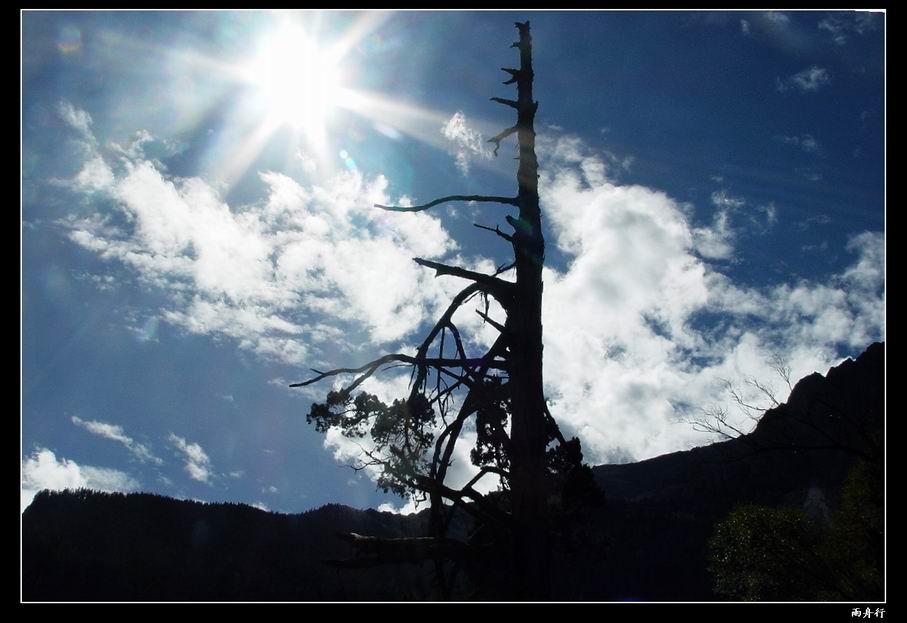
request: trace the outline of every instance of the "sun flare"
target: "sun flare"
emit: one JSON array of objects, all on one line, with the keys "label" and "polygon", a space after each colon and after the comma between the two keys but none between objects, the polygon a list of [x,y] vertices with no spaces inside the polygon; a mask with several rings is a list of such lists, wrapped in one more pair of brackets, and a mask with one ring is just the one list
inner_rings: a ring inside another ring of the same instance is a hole
[{"label": "sun flare", "polygon": [[244,72],[248,81],[258,89],[257,94],[261,99],[271,123],[288,124],[303,131],[313,142],[324,142],[327,120],[339,104],[341,99],[342,74],[339,65],[340,57],[329,48],[322,48],[299,26],[285,24],[263,38],[257,54],[246,67]]}]

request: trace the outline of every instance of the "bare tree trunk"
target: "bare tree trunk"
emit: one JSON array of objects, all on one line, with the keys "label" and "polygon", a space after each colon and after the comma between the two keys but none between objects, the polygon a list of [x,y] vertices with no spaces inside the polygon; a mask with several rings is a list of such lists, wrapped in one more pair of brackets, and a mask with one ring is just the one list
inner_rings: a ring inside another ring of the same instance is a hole
[{"label": "bare tree trunk", "polygon": [[[491,139],[496,155],[503,140],[516,133],[519,147],[518,196],[449,195],[418,206],[375,206],[395,212],[419,212],[448,202],[467,201],[502,204],[518,210],[518,216],[505,216],[515,233],[509,234],[481,225],[513,245],[514,263],[491,276],[421,258],[413,258],[419,265],[436,270],[436,276],[447,275],[473,282],[455,297],[415,354],[387,354],[357,368],[341,368],[323,372],[314,370],[316,377],[290,387],[305,386],[336,375],[354,374],[358,377],[340,391],[331,392],[323,405],[314,404],[307,419],[322,430],[350,425],[352,435],[359,435],[359,423],[373,416],[364,403],[356,417],[344,418],[352,404],[351,392],[386,364],[407,363],[415,368],[408,404],[445,410],[449,394],[461,385],[469,389],[456,417],[449,422],[442,414],[445,428],[434,440],[428,474],[410,474],[407,460],[420,465],[429,445],[411,447],[408,427],[405,446],[388,446],[389,459],[366,452],[371,465],[379,465],[400,490],[420,491],[431,496],[431,539],[369,540],[359,536],[350,540],[363,554],[348,563],[352,566],[374,565],[386,560],[451,559],[453,553],[490,580],[479,589],[499,597],[501,588],[511,600],[545,600],[550,598],[548,496],[550,487],[546,450],[549,438],[565,443],[544,402],[542,367],[542,277],[544,249],[538,191],[538,164],[535,151],[534,117],[539,104],[534,101],[531,39],[529,21],[517,24],[520,40],[512,45],[520,51],[520,69],[503,68],[511,77],[505,84],[517,84],[518,99],[491,98],[517,111],[517,123]],[[497,408],[503,397],[510,403],[510,436],[499,423],[496,458],[473,459],[482,469],[472,481],[457,492],[444,484],[455,446],[467,419]],[[497,299],[508,316],[502,325],[476,309],[480,316],[502,334],[481,358],[468,358],[452,319],[455,312],[476,294]],[[449,528],[445,498],[479,519],[493,534],[498,557],[487,566],[478,556],[464,557],[446,536]],[[497,473],[509,488],[510,514],[471,487],[486,473]],[[456,343],[456,356],[445,355],[444,336],[448,331]],[[440,591],[447,596],[450,581],[437,562]],[[419,412],[402,409],[397,415],[406,427]],[[516,283],[505,281],[497,276],[515,267]],[[440,336],[438,357],[429,357],[429,350]],[[427,391],[430,370],[437,375],[434,390]],[[426,423],[417,417],[413,424],[420,428]],[[456,381],[449,387],[442,377]]]},{"label": "bare tree trunk", "polygon": [[515,303],[506,323],[506,330],[511,337],[510,382],[512,386],[511,474],[512,514],[517,528],[514,538],[516,597],[520,599],[547,599],[550,591],[548,530],[546,514],[546,434],[542,368],[542,270],[544,263],[544,249],[538,191],[538,164],[535,152],[534,116],[538,106],[532,95],[533,76],[529,27],[529,22],[517,24],[519,30],[520,70],[514,74],[518,89],[517,111],[518,115],[517,131],[519,147],[518,192],[519,219],[507,218],[516,231],[512,236],[516,267]]}]

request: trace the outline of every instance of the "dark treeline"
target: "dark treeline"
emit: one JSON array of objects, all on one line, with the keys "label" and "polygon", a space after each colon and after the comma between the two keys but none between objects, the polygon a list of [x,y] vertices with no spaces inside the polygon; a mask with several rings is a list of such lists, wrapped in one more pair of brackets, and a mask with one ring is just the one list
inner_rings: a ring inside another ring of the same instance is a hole
[{"label": "dark treeline", "polygon": [[237,600],[326,601],[406,599],[426,599],[429,593],[420,586],[418,569],[396,569],[391,575],[380,569],[349,572],[327,568],[321,561],[346,557],[348,547],[334,536],[337,531],[367,532],[389,537],[409,536],[419,529],[419,521],[370,510],[362,511],[340,505],[329,505],[302,514],[290,515],[265,512],[246,505],[225,503],[207,504],[148,494],[112,494],[83,491],[40,492],[23,515],[23,596],[24,600],[209,601]]},{"label": "dark treeline", "polygon": [[[884,466],[884,344],[875,344],[855,361],[846,361],[825,376],[814,374],[798,382],[786,404],[767,412],[751,435],[637,463],[594,467],[595,478],[604,495],[553,526],[552,598],[570,601],[710,601],[719,600],[866,601],[883,599],[884,543],[882,477]],[[423,535],[428,514],[405,517],[332,505],[297,515],[269,513],[238,504],[205,504],[146,494],[79,492],[41,492],[23,515],[23,600],[28,601],[84,600],[103,601],[271,601],[436,600],[431,564],[398,564],[375,568],[337,569],[322,561],[349,559],[352,547],[335,535],[352,532],[390,538]],[[468,599],[474,588],[462,584],[452,598]]]}]

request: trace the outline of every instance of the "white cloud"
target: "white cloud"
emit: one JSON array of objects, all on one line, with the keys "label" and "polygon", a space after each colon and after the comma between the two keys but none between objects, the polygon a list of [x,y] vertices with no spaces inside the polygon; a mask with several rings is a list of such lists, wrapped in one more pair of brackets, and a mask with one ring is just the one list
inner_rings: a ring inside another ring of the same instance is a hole
[{"label": "white cloud", "polygon": [[816,66],[812,66],[785,79],[777,78],[776,85],[778,91],[784,92],[792,90],[796,90],[802,93],[818,91],[820,87],[830,82],[830,77],[829,73],[826,69]]},{"label": "white cloud", "polygon": [[391,503],[383,503],[378,506],[377,510],[380,512],[384,512],[403,515],[409,515],[424,510],[424,505],[422,506],[417,505],[413,499],[407,499],[404,503],[399,506],[397,506]]},{"label": "white cloud", "polygon": [[192,479],[209,485],[213,474],[211,470],[211,463],[210,459],[202,447],[196,443],[189,443],[183,438],[171,433],[168,438],[171,444],[182,454],[185,461],[184,467],[186,471]]},{"label": "white cloud", "polygon": [[748,20],[744,19],[741,19],[740,22],[741,32],[745,35],[749,35],[751,31],[750,25]]},{"label": "white cloud", "polygon": [[[696,340],[683,326],[691,311],[705,304],[708,294],[703,278],[705,267],[690,252],[695,238],[680,207],[664,194],[639,186],[616,186],[608,182],[588,184],[574,171],[562,168],[552,175],[543,172],[542,205],[556,233],[556,245],[574,258],[565,274],[546,269],[543,320],[545,331],[545,375],[554,414],[583,439],[589,460],[596,461],[623,448],[638,458],[657,453],[678,440],[677,430],[649,424],[667,416],[668,400],[645,412],[633,407],[633,396],[649,394],[644,387],[672,375],[667,357],[674,341],[689,345]],[[605,353],[616,344],[626,347],[622,361],[605,360]],[[623,422],[615,431],[608,423],[609,416]],[[658,336],[655,325],[663,328],[669,336]],[[637,420],[633,427],[623,417]],[[619,447],[609,439],[621,439]]]},{"label": "white cloud", "polygon": [[113,173],[101,156],[95,156],[86,162],[81,169],[72,180],[72,184],[79,190],[88,192],[95,191],[100,191],[108,189],[114,183],[114,177]]},{"label": "white cloud", "polygon": [[126,434],[121,426],[93,420],[87,421],[83,420],[76,416],[72,416],[71,420],[74,424],[92,433],[117,442],[125,446],[134,457],[143,463],[149,462],[160,465],[164,462],[149,450],[147,446],[137,442]]},{"label": "white cloud", "polygon": [[790,23],[790,19],[787,14],[775,11],[768,11],[763,13],[764,18],[769,22],[774,25],[780,27],[786,26]]},{"label": "white cloud", "polygon": [[52,451],[45,448],[38,448],[21,463],[21,512],[29,505],[37,492],[44,489],[57,490],[85,488],[109,492],[126,492],[136,490],[140,485],[136,480],[124,472],[112,469],[80,465],[64,458],[58,459]]},{"label": "white cloud", "polygon": [[[732,196],[725,189],[711,193],[710,202],[716,209],[712,216],[712,222],[706,226],[692,227],[693,247],[700,257],[709,260],[736,260],[735,248],[739,238],[745,234],[765,235],[778,221],[778,208],[772,203],[748,208],[747,201],[741,197]],[[714,181],[720,182],[721,178],[713,178]]]},{"label": "white cloud", "polygon": [[818,24],[818,28],[829,33],[835,43],[839,45],[843,45],[847,43],[850,26],[844,19],[839,16],[833,16],[821,20]]},{"label": "white cloud", "polygon": [[730,217],[727,209],[720,209],[715,212],[711,226],[694,228],[692,232],[696,251],[704,258],[727,260],[733,258],[734,244],[736,235],[730,225]]},{"label": "white cloud", "polygon": [[723,190],[712,192],[711,199],[712,204],[721,209],[732,209],[741,208],[747,203],[742,198],[730,196],[725,190]]},{"label": "white cloud", "polygon": [[[828,283],[803,282],[760,289],[740,287],[701,258],[707,242],[715,245],[712,256],[729,256],[733,237],[727,220],[736,213],[764,220],[763,231],[777,221],[777,210],[772,203],[746,212],[747,201],[720,190],[709,198],[718,216],[706,241],[706,228],[695,228],[689,221],[690,211],[660,191],[633,185],[618,185],[608,178],[604,161],[579,140],[551,141],[545,153],[541,183],[543,208],[558,246],[571,260],[565,272],[546,269],[544,309],[546,390],[554,413],[568,433],[580,435],[589,462],[628,462],[707,443],[710,439],[682,420],[711,405],[732,406],[720,380],[756,378],[773,386],[779,399],[786,399],[786,385],[778,383],[771,358],[778,351],[790,365],[795,379],[837,364],[837,345],[859,350],[883,335],[883,298],[867,290],[870,283],[879,288],[881,254],[878,234],[855,237],[849,248],[859,257],[855,265]],[[332,430],[324,441],[337,460],[354,464],[371,445],[368,439],[349,440]],[[467,458],[475,433],[464,430],[450,474],[451,483],[464,482],[474,471]],[[372,380],[362,387],[386,401],[406,395],[408,376]],[[717,326],[696,327],[698,313],[707,311],[723,318]],[[729,246],[719,253],[718,242]]]},{"label": "white cloud", "polygon": [[743,319],[748,317],[761,323],[760,336],[765,343],[788,344],[790,348],[811,348],[818,352],[832,352],[838,344],[850,350],[864,349],[872,340],[884,339],[885,328],[884,317],[885,298],[883,277],[884,263],[882,235],[876,232],[866,232],[851,239],[848,250],[857,255],[856,261],[842,273],[835,275],[825,283],[802,281],[796,284],[780,284],[771,288],[759,290],[737,288],[724,276],[714,276],[711,286],[712,306]]},{"label": "white cloud", "polygon": [[847,269],[843,276],[845,281],[861,290],[871,291],[884,286],[884,272],[885,242],[884,235],[878,232],[864,232],[850,238],[846,247],[848,251],[858,254],[859,258],[856,264]]},{"label": "white cloud", "polygon": [[818,29],[828,33],[834,43],[840,46],[846,45],[853,35],[861,36],[868,32],[878,28],[877,16],[869,12],[838,12],[824,18],[818,22]]},{"label": "white cloud", "polygon": [[702,258],[717,260],[729,260],[733,259],[735,244],[737,237],[737,233],[732,225],[732,214],[746,205],[745,201],[741,198],[729,195],[724,189],[712,193],[710,198],[711,202],[716,208],[711,225],[704,227],[697,227],[692,230],[694,248]]},{"label": "white cloud", "polygon": [[803,176],[807,180],[811,182],[818,182],[822,180],[823,176],[822,172],[817,169],[813,167],[803,167],[795,169],[795,171]]},{"label": "white cloud", "polygon": [[104,159],[100,154],[97,142],[92,130],[92,119],[89,113],[74,106],[66,100],[58,102],[57,113],[62,120],[78,134],[79,138],[70,142],[81,150],[83,161],[78,172],[71,179],[52,179],[51,183],[69,188],[76,192],[80,192],[89,194],[108,190],[114,181],[114,174]]},{"label": "white cloud", "polygon": [[60,116],[68,125],[74,129],[86,140],[92,143],[97,143],[91,128],[93,121],[91,115],[86,111],[77,108],[70,102],[63,100],[58,103],[57,107],[57,111]]},{"label": "white cloud", "polygon": [[579,168],[583,179],[586,183],[595,185],[607,181],[615,181],[624,173],[630,170],[635,159],[631,156],[621,156],[607,149],[591,150],[582,139],[573,135],[558,133],[537,135],[536,147],[539,158],[547,161],[549,165],[560,168],[575,166]]},{"label": "white cloud", "polygon": [[[156,163],[141,158],[140,150],[121,150],[117,166],[107,165],[114,179],[103,181],[128,224],[114,228],[108,214],[61,221],[73,242],[98,254],[102,259],[120,262],[135,271],[144,282],[169,294],[170,305],[156,314],[162,319],[189,332],[230,337],[243,349],[267,358],[293,364],[312,363],[313,345],[335,338],[345,344],[345,336],[337,327],[327,328],[323,322],[309,324],[298,321],[303,315],[326,315],[366,328],[372,340],[383,343],[397,341],[418,327],[424,318],[448,298],[452,280],[434,280],[433,273],[412,263],[412,256],[438,258],[457,248],[437,218],[426,213],[392,214],[376,209],[372,205],[393,203],[387,193],[387,181],[382,177],[367,179],[357,172],[344,172],[320,184],[306,187],[284,175],[267,171],[260,176],[267,189],[267,199],[251,206],[227,206],[216,189],[199,178],[181,179],[167,175]],[[107,162],[95,152],[91,161]],[[87,186],[74,184],[77,190],[88,191]]]},{"label": "white cloud", "polygon": [[456,159],[456,164],[464,176],[468,175],[472,161],[477,158],[482,159],[488,159],[492,157],[492,152],[482,134],[468,125],[464,114],[459,110],[441,127],[441,134],[452,143]]},{"label": "white cloud", "polygon": [[[880,235],[869,233],[855,237],[848,248],[858,256],[856,263],[828,283],[803,282],[760,289],[739,286],[700,257],[728,257],[733,236],[727,220],[734,214],[746,214],[746,201],[720,190],[710,197],[717,216],[710,228],[696,228],[689,222],[689,211],[666,195],[645,187],[616,185],[611,181],[586,174],[576,157],[568,157],[568,167],[563,160],[543,161],[542,208],[555,233],[554,243],[572,259],[565,273],[546,269],[543,319],[545,332],[545,378],[554,416],[581,439],[590,462],[638,460],[704,443],[709,440],[681,421],[701,407],[729,403],[720,383],[721,378],[773,380],[772,354],[779,350],[791,366],[795,379],[835,364],[838,345],[856,351],[884,335],[884,295],[879,295],[883,255]],[[777,221],[777,209],[771,203],[749,212],[750,220],[759,215],[766,229]],[[697,314],[707,311],[722,318],[719,323],[697,328]]]},{"label": "white cloud", "polygon": [[788,145],[792,145],[801,149],[805,152],[820,155],[823,153],[819,143],[811,134],[800,134],[802,135],[786,136],[775,136],[776,140]]},{"label": "white cloud", "polygon": [[763,206],[759,206],[757,210],[764,213],[765,217],[765,228],[768,229],[778,223],[778,210],[774,203],[770,203]]},{"label": "white cloud", "polygon": [[[862,348],[883,333],[884,294],[878,292],[881,261],[878,233],[855,237],[850,246],[858,261],[828,283],[803,282],[759,289],[738,285],[705,260],[733,257],[735,233],[731,220],[746,212],[746,200],[718,190],[710,199],[716,216],[707,228],[690,223],[690,210],[656,189],[617,182],[631,162],[605,151],[596,151],[574,136],[539,136],[542,206],[555,245],[570,260],[563,270],[546,269],[544,311],[546,388],[554,413],[568,432],[581,436],[588,462],[639,460],[708,441],[679,420],[691,409],[723,400],[718,379],[771,376],[769,355],[780,347],[796,378],[836,363],[836,347]],[[70,220],[71,240],[107,259],[120,261],[172,294],[171,307],[157,315],[191,332],[230,337],[241,349],[295,364],[320,354],[319,342],[335,343],[338,328],[364,328],[374,345],[404,342],[426,320],[435,317],[462,283],[435,277],[411,262],[413,256],[443,257],[457,248],[438,219],[428,214],[391,214],[371,208],[373,203],[391,203],[384,177],[369,179],[352,171],[309,187],[278,173],[261,174],[268,198],[250,206],[230,207],[204,181],[174,179],[148,161],[128,161],[115,172],[114,195],[131,220],[129,227],[113,231],[103,218]],[[209,481],[211,461],[200,447],[171,434],[170,440],[186,457],[186,470],[199,481]],[[339,462],[357,462],[370,440],[348,440],[332,429],[323,442]],[[387,401],[406,395],[407,376],[372,379],[362,387]],[[462,483],[470,472],[468,452],[474,433],[464,432],[450,477]],[[464,328],[479,329],[482,321],[469,309],[460,314]],[[769,226],[778,219],[772,204],[754,210]],[[700,328],[696,320],[703,311],[720,316],[720,323]],[[487,266],[483,258],[455,258],[468,265]]]}]

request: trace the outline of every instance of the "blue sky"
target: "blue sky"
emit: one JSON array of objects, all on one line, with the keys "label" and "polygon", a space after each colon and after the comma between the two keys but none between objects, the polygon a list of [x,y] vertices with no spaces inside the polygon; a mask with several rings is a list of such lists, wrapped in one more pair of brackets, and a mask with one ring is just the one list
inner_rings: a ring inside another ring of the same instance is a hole
[{"label": "blue sky", "polygon": [[[505,244],[472,224],[505,225],[503,208],[452,203],[418,215],[377,212],[370,205],[426,201],[445,194],[515,194],[515,146],[508,142],[494,159],[486,140],[513,123],[509,110],[488,100],[510,95],[500,68],[516,64],[514,20],[532,20],[541,198],[547,245],[544,312],[546,392],[563,429],[580,436],[591,463],[636,461],[714,441],[688,424],[706,409],[725,409],[744,426],[749,421],[728,396],[724,380],[766,404],[748,379],[759,379],[782,401],[789,391],[771,363],[780,355],[795,379],[855,355],[885,334],[885,15],[865,12],[303,12],[23,12],[22,22],[22,504],[42,487],[80,486],[249,504],[294,513],[334,501],[359,507],[401,508],[407,502],[377,493],[367,470],[352,471],[359,448],[337,434],[320,435],[305,423],[305,412],[331,385],[289,390],[310,369],[353,365],[382,353],[408,351],[461,284],[418,267],[409,258],[427,257],[488,271],[507,260]],[[387,400],[403,395],[408,375],[396,369],[365,387]],[[456,320],[476,350],[494,336],[476,315],[464,311]],[[469,478],[467,430],[451,477]]]}]

